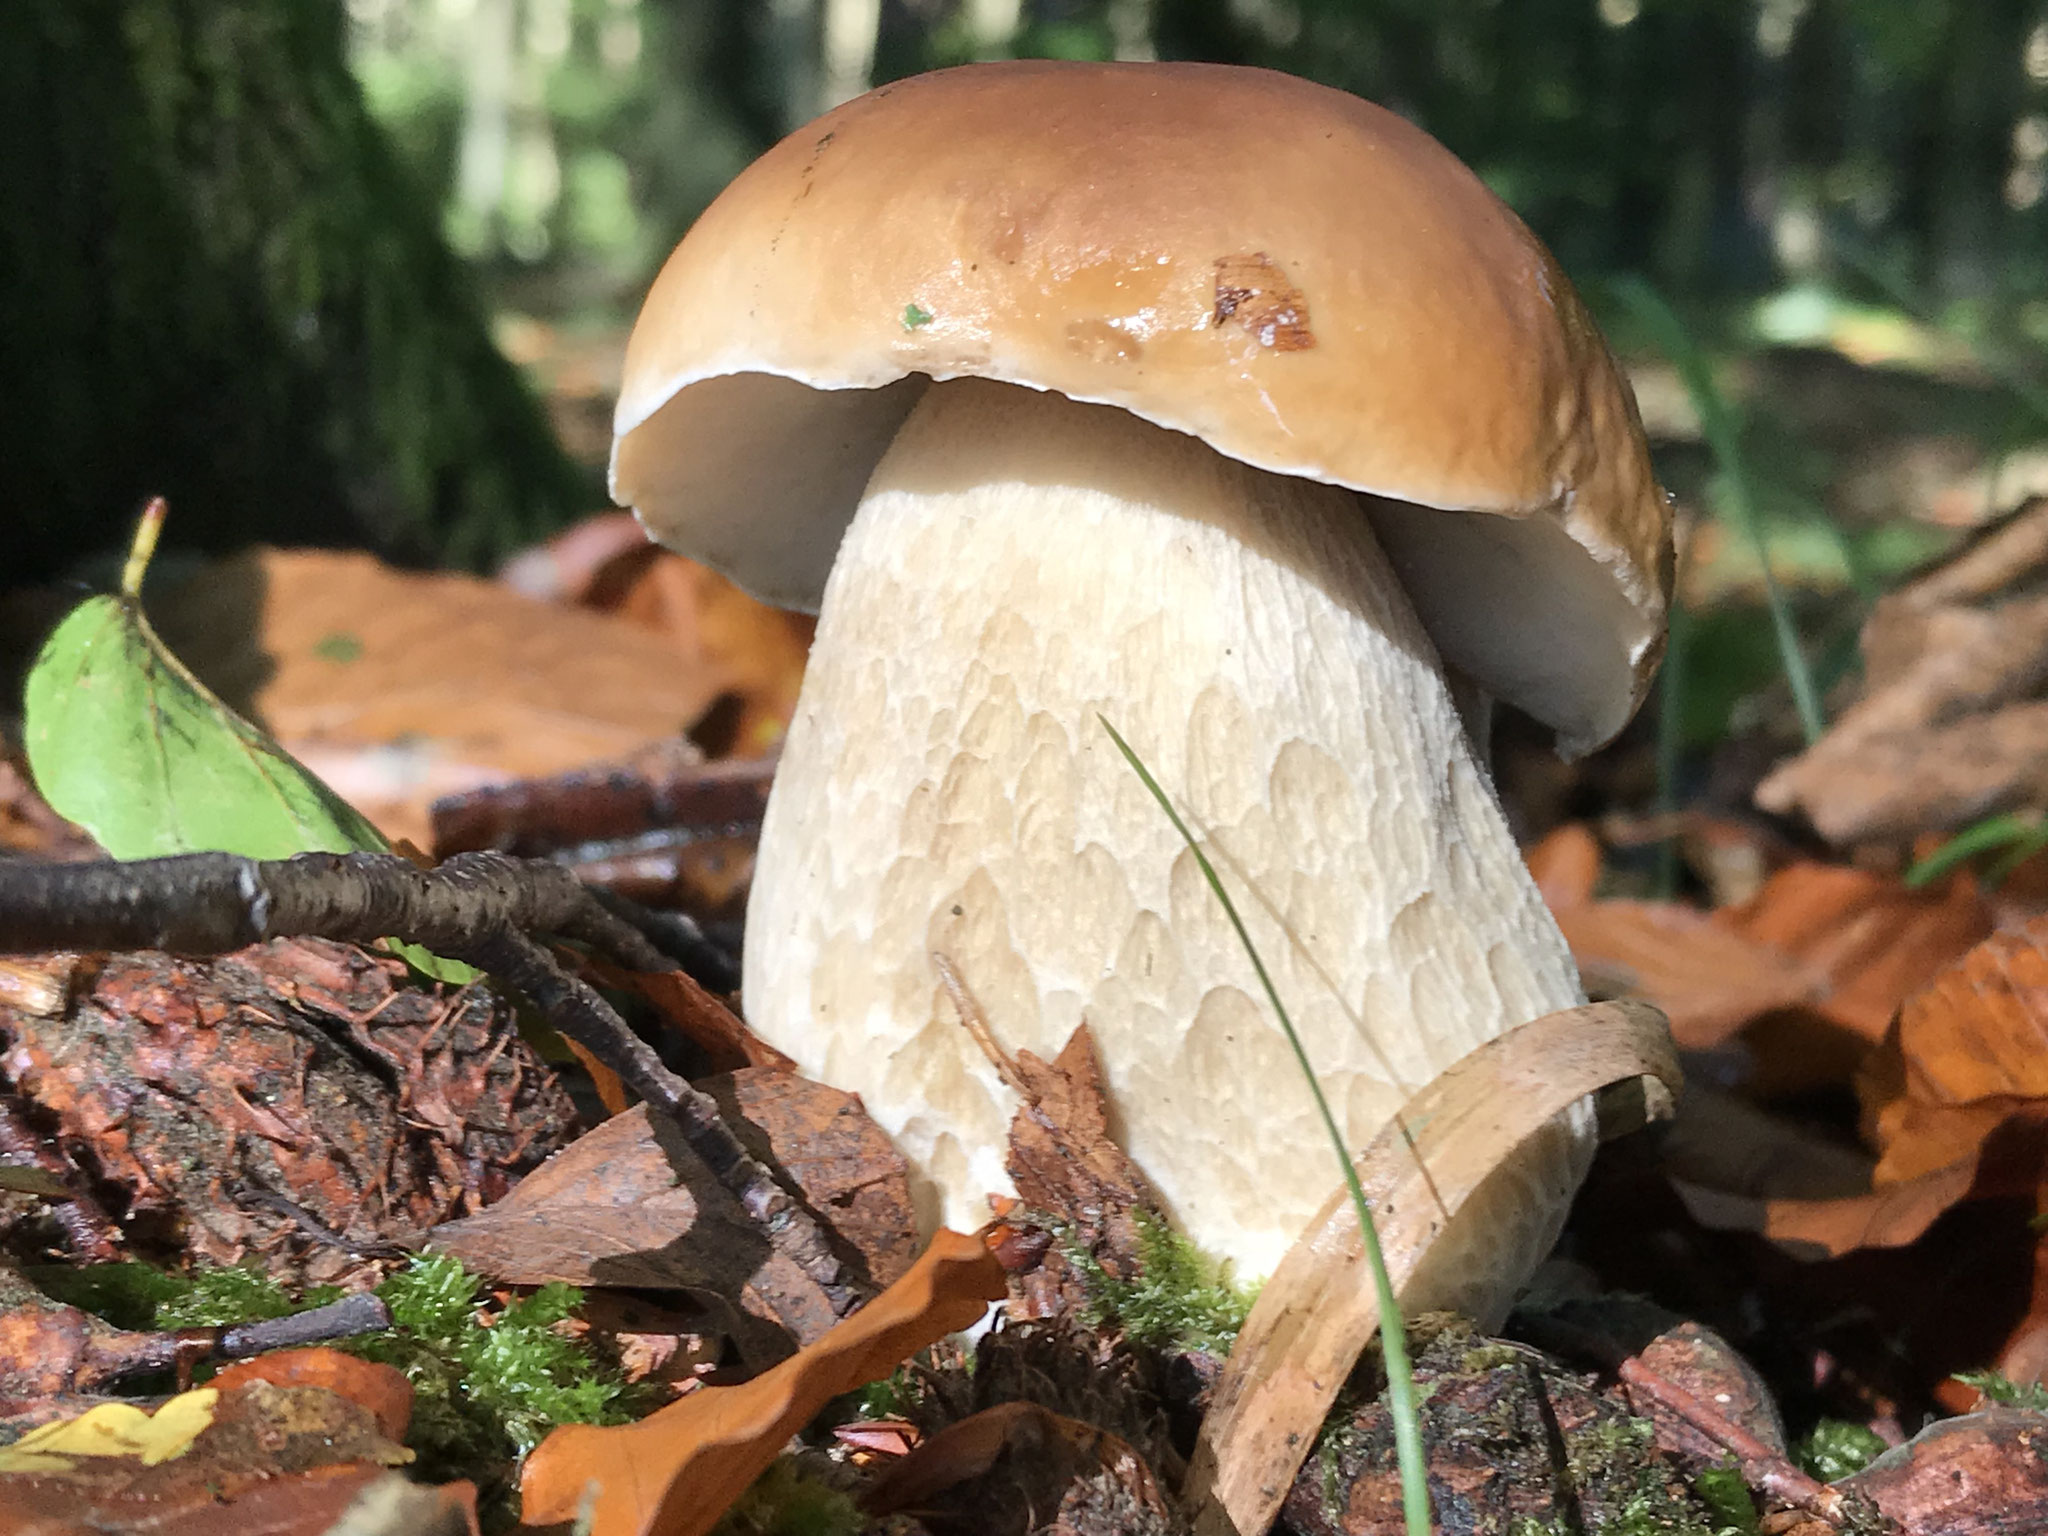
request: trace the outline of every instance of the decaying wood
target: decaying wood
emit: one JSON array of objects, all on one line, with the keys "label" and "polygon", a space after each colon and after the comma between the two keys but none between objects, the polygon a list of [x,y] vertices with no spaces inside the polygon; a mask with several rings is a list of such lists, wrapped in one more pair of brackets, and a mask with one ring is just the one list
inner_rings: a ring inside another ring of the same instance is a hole
[{"label": "decaying wood", "polygon": [[[1541,1125],[1588,1093],[1649,1080],[1644,1108],[1664,1113],[1682,1078],[1663,1016],[1645,1003],[1600,1003],[1544,1015],[1481,1046],[1420,1092],[1356,1163],[1397,1293],[1435,1237],[1499,1163]],[[1268,1279],[1233,1349],[1200,1434],[1187,1485],[1202,1536],[1257,1536],[1270,1526],[1326,1415],[1380,1320],[1355,1213],[1341,1190],[1304,1232]]]}]

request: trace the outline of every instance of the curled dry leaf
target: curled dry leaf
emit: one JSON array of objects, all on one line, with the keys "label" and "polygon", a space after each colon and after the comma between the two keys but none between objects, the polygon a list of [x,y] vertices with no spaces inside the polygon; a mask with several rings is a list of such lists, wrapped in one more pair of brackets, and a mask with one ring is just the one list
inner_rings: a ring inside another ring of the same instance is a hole
[{"label": "curled dry leaf", "polygon": [[[1437,1235],[1490,1174],[1549,1117],[1609,1085],[1650,1079],[1647,1101],[1666,1112],[1680,1080],[1668,1029],[1656,1010],[1637,1003],[1601,1003],[1542,1016],[1483,1044],[1420,1092],[1359,1158],[1357,1166],[1396,1293],[1418,1271]],[[1333,1401],[1380,1321],[1356,1215],[1341,1189],[1298,1239],[1261,1290],[1214,1391],[1188,1477],[1199,1532],[1263,1531],[1270,1525]]]},{"label": "curled dry leaf", "polygon": [[592,1536],[700,1536],[778,1455],[784,1443],[834,1397],[880,1379],[918,1350],[977,1321],[1006,1291],[1006,1275],[981,1238],[942,1229],[906,1276],[790,1359],[741,1386],[701,1388],[636,1424],[604,1428],[574,1425],[557,1429],[528,1457],[521,1483],[524,1520],[533,1526],[578,1518],[589,1499]]}]

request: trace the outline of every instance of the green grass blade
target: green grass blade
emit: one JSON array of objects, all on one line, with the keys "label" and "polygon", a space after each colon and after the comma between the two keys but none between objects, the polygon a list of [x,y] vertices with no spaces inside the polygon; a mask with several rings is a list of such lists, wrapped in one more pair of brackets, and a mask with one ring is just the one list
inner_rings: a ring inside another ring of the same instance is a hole
[{"label": "green grass blade", "polygon": [[1785,597],[1772,570],[1768,544],[1742,453],[1738,418],[1715,382],[1704,354],[1670,305],[1646,281],[1633,277],[1620,280],[1615,289],[1680,374],[1701,422],[1703,434],[1720,470],[1723,506],[1756,553],[1761,568],[1767,602],[1785,676],[1808,744],[1818,740],[1825,727],[1818,694]]},{"label": "green grass blade", "polygon": [[2006,848],[2014,853],[1994,875],[1994,880],[2010,873],[2010,867],[2048,845],[2048,825],[2038,813],[2004,813],[1985,818],[1959,832],[1929,854],[1909,866],[1901,880],[1909,889],[1917,889],[1936,881],[1979,854]]},{"label": "green grass blade", "polygon": [[1235,905],[1212,864],[1163,789],[1116,728],[1106,718],[1097,715],[1113,742],[1182,838],[1226,914],[1257,975],[1312,1094],[1356,1211],[1377,1297],[1383,1353],[1388,1377],[1388,1396],[1403,1490],[1404,1519],[1408,1536],[1431,1536],[1431,1513],[1416,1396],[1403,1323],[1370,1208],[1348,1148],[1303,1045],[1265,965]]}]

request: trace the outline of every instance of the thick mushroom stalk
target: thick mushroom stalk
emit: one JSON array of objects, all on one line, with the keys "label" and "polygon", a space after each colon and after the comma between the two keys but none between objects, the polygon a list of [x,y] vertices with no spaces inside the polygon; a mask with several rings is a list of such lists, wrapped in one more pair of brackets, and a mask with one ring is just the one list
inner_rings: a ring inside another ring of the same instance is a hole
[{"label": "thick mushroom stalk", "polygon": [[[749,914],[745,988],[749,1019],[806,1072],[856,1091],[915,1166],[924,1220],[971,1227],[987,1219],[986,1193],[1008,1189],[1003,1156],[1014,1099],[958,1017],[931,958],[942,954],[975,997],[1001,1047],[1052,1056],[1084,1018],[1095,1030],[1123,1141],[1198,1247],[1263,1277],[1340,1179],[1309,1093],[1235,937],[1175,832],[1115,751],[1097,715],[1115,724],[1189,813],[1242,907],[1354,1150],[1366,1144],[1411,1093],[1486,1038],[1582,999],[1572,962],[1519,857],[1438,664],[1351,491],[1256,470],[1123,411],[978,379],[931,386],[875,470],[830,574],[810,668],[768,809]],[[1584,1106],[1523,1147],[1411,1299],[1495,1317],[1553,1239],[1591,1150]]]}]

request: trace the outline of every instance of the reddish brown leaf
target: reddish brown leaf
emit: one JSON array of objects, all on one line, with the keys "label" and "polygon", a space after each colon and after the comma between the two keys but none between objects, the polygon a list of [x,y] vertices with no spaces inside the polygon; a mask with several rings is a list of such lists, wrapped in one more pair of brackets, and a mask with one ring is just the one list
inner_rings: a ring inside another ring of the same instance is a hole
[{"label": "reddish brown leaf", "polygon": [[[830,1302],[793,1259],[783,1256],[673,1131],[657,1128],[642,1107],[607,1121],[524,1180],[511,1196],[476,1216],[435,1229],[431,1242],[496,1280],[522,1285],[552,1281],[621,1287],[682,1288],[739,1301],[764,1318],[783,1316],[765,1297],[783,1297],[808,1319],[799,1342],[819,1338],[836,1319]],[[786,1073],[752,1070],[703,1083],[753,1150],[786,1171],[811,1208],[865,1259],[878,1284],[905,1271],[915,1243],[906,1165],[854,1097]]]},{"label": "reddish brown leaf", "polygon": [[673,645],[685,670],[719,678],[731,706],[724,713],[718,740],[699,739],[713,756],[755,756],[779,744],[795,706],[816,620],[763,604],[711,569],[672,552],[644,546],[619,554],[593,577],[583,601],[661,634]]},{"label": "reddish brown leaf", "polygon": [[701,1536],[780,1452],[784,1442],[834,1397],[879,1379],[918,1350],[979,1320],[989,1303],[1005,1295],[1006,1277],[981,1238],[942,1230],[911,1270],[874,1300],[787,1361],[742,1386],[702,1388],[636,1424],[607,1428],[573,1425],[554,1431],[528,1459],[520,1483],[526,1522],[544,1524],[576,1518],[590,1499],[593,1536]]},{"label": "reddish brown leaf", "polygon": [[1990,916],[1973,881],[1959,877],[1923,890],[1910,890],[1894,877],[1849,867],[1808,862],[1792,865],[1772,876],[1754,902],[1718,915],[1720,920],[1747,938],[1779,950],[1824,973],[1829,985],[1813,1011],[1873,1045],[1880,1041],[1901,1003],[1990,933]]},{"label": "reddish brown leaf", "polygon": [[1995,1406],[1963,1417],[1940,1421],[1840,1485],[1868,1498],[1881,1512],[1914,1536],[1995,1536],[2048,1529],[2048,1416],[2016,1408]]},{"label": "reddish brown leaf", "polygon": [[732,1072],[744,1068],[767,1068],[793,1072],[793,1060],[751,1032],[737,1014],[684,971],[650,972],[627,972],[608,967],[602,970],[608,982],[631,989],[655,1007],[668,1024],[707,1053],[715,1070]]},{"label": "reddish brown leaf", "polygon": [[2048,951],[2048,919],[2037,919],[2019,930],[1997,933],[1974,948],[1906,1002],[1883,1046],[1859,1079],[1868,1129],[1883,1154],[1877,1176],[1882,1183],[1909,1180],[1933,1168],[1970,1156],[2009,1119],[2048,1097]]},{"label": "reddish brown leaf", "polygon": [[1591,902],[1602,866],[1602,850],[1597,836],[1582,822],[1563,823],[1525,852],[1525,860],[1547,905],[1556,913]]},{"label": "reddish brown leaf", "polygon": [[308,1347],[275,1351],[225,1367],[208,1383],[226,1394],[248,1382],[259,1381],[282,1387],[321,1387],[351,1401],[371,1414],[382,1434],[394,1441],[402,1441],[410,1420],[413,1391],[402,1371],[327,1347]]}]

